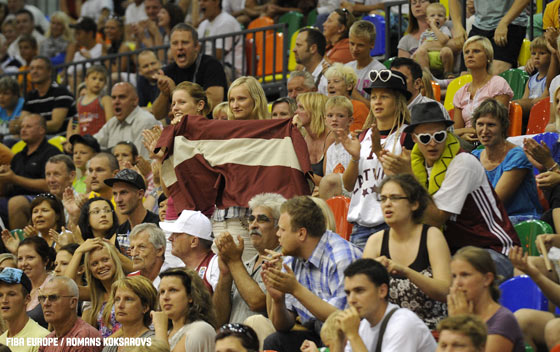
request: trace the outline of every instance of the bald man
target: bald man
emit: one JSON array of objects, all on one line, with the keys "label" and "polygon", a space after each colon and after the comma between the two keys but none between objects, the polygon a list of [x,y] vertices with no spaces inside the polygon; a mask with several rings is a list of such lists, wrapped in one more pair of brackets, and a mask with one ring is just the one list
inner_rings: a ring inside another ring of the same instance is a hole
[{"label": "bald man", "polygon": [[138,96],[134,87],[129,82],[121,82],[114,85],[112,91],[111,95],[115,116],[110,119],[95,136],[102,150],[107,150],[111,148],[121,141],[132,141],[136,146],[139,152],[144,158],[149,159],[149,154],[142,142],[142,131],[150,128],[159,123],[152,114],[143,109],[138,106]]}]

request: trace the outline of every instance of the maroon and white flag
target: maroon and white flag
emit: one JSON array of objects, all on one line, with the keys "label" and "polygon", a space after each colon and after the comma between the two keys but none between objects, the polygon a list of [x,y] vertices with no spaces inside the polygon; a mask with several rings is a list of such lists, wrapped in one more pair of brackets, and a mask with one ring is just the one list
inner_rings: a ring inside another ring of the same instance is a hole
[{"label": "maroon and white flag", "polygon": [[162,166],[161,177],[169,191],[178,213],[184,209],[199,210],[208,215],[212,214],[215,204],[219,209],[234,206],[248,207],[248,201],[255,195],[264,192],[279,193],[288,199],[294,196],[311,194],[307,179],[311,166],[306,143],[303,137],[289,119],[281,120],[262,120],[240,121],[209,120],[201,116],[186,116],[178,125],[165,127],[158,142],[157,148],[166,148],[165,159]]}]

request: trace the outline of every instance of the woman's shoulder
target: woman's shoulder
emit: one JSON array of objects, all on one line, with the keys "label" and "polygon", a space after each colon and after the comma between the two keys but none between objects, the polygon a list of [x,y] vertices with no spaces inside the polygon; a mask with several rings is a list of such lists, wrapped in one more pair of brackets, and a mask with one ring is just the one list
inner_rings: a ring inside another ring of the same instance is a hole
[{"label": "woman's shoulder", "polygon": [[523,150],[520,146],[516,146],[511,148],[506,155],[502,164],[505,166],[528,168],[532,169],[532,166]]},{"label": "woman's shoulder", "polygon": [[504,331],[513,331],[519,328],[517,321],[513,313],[505,307],[501,306],[487,322],[488,334],[503,334]]}]

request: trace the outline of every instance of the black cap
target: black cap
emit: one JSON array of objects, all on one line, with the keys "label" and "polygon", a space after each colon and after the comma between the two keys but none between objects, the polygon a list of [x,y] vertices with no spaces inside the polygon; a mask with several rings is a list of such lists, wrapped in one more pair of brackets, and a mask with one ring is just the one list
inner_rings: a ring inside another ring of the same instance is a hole
[{"label": "black cap", "polygon": [[93,149],[96,153],[100,153],[100,146],[97,140],[91,135],[87,134],[82,136],[83,135],[75,134],[77,135],[72,135],[69,140],[72,145],[76,143],[80,143],[88,146]]},{"label": "black cap", "polygon": [[364,88],[364,91],[370,94],[373,88],[390,89],[398,91],[404,95],[407,100],[411,98],[412,94],[407,90],[406,77],[401,72],[385,69],[387,70],[374,70],[370,71],[368,75],[371,82],[372,82],[369,88]]},{"label": "black cap", "polygon": [[145,190],[146,188],[144,180],[140,174],[135,171],[131,169],[123,169],[116,174],[114,178],[111,178],[104,180],[104,183],[111,187],[117,182],[124,182],[134,186],[136,188]]},{"label": "black cap", "polygon": [[411,123],[403,130],[408,133],[412,133],[415,127],[422,124],[431,123],[444,123],[448,127],[455,123],[451,120],[446,119],[438,103],[434,101],[432,102],[422,103],[413,105],[411,109]]},{"label": "black cap", "polygon": [[96,23],[92,18],[88,17],[82,17],[74,24],[70,24],[71,28],[83,30],[89,32],[97,32],[97,25]]}]

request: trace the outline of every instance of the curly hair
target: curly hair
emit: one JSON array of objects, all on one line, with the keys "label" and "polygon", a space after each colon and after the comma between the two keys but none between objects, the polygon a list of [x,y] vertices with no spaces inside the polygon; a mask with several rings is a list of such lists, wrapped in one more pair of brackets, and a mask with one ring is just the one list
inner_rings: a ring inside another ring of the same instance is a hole
[{"label": "curly hair", "polygon": [[203,281],[195,271],[185,268],[172,268],[165,271],[160,274],[161,280],[165,277],[172,276],[179,278],[184,286],[188,296],[192,301],[186,313],[186,322],[192,322],[202,320],[216,328],[217,326],[216,318],[212,302],[212,298],[210,293],[206,287]]}]

